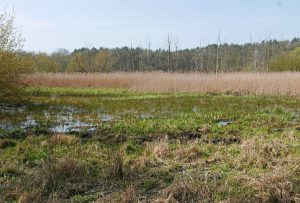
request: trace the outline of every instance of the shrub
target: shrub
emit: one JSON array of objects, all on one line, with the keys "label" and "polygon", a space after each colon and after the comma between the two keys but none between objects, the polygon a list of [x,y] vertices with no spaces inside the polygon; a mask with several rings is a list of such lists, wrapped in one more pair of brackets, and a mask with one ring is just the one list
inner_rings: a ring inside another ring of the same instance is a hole
[{"label": "shrub", "polygon": [[282,54],[279,56],[271,63],[270,68],[271,71],[300,71],[300,47],[292,51],[287,53]]},{"label": "shrub", "polygon": [[16,54],[17,53],[7,52],[2,52],[4,51],[0,52],[0,84],[1,88],[0,93],[0,100],[5,101],[9,101],[18,99],[19,100],[23,95],[23,91],[26,86],[25,82],[25,74],[29,72],[28,63],[25,59],[23,59]]},{"label": "shrub", "polygon": [[25,74],[29,72],[29,61],[20,55],[20,51],[22,47],[23,43],[23,38],[21,38],[20,34],[14,25],[14,16],[5,12],[0,14],[0,75],[0,87],[1,85],[0,94],[0,101],[16,99],[20,97],[22,93],[25,86],[24,79]]}]

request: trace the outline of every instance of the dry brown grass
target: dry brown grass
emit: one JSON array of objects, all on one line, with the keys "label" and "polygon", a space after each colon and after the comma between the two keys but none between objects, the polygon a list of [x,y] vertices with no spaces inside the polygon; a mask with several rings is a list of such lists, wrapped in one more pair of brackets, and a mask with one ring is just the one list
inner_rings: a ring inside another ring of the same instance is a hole
[{"label": "dry brown grass", "polygon": [[295,195],[293,189],[293,185],[290,181],[286,169],[283,167],[279,167],[273,171],[247,181],[249,185],[250,184],[257,192],[256,193],[256,197],[262,202],[293,202],[295,199]]},{"label": "dry brown grass", "polygon": [[199,168],[195,172],[183,174],[177,177],[171,185],[162,192],[163,196],[165,196],[165,200],[159,199],[161,200],[156,202],[180,202],[184,203],[193,202],[211,202],[212,192],[216,190],[218,186],[216,181],[210,181],[212,175],[210,171],[203,171]]},{"label": "dry brown grass", "polygon": [[264,166],[271,169],[279,165],[285,165],[289,163],[290,159],[289,154],[288,145],[281,141],[282,140],[275,139],[269,142],[265,142],[261,137],[257,139],[249,139],[243,142],[240,147],[241,149],[241,153],[239,157],[235,161],[235,167],[242,169],[250,166],[254,166],[258,167],[260,166]]},{"label": "dry brown grass", "polygon": [[154,72],[148,72],[124,73],[119,72],[115,73],[82,74],[78,73],[66,74],[56,74],[52,73],[48,74],[37,74],[29,77],[28,82],[29,84],[34,86],[40,84],[46,87],[88,87],[111,88],[122,88],[141,91],[168,92],[188,92],[211,93],[223,93],[246,94],[250,93],[258,95],[289,95],[300,96],[300,73],[296,72],[270,73],[221,73],[217,76],[211,73],[176,73]]},{"label": "dry brown grass", "polygon": [[173,157],[178,161],[182,161],[188,163],[192,163],[198,159],[200,158],[203,153],[201,148],[199,147],[197,142],[194,142],[188,145],[188,146],[180,144],[178,149],[173,151]]},{"label": "dry brown grass", "polygon": [[79,138],[76,137],[72,135],[58,134],[54,135],[50,138],[50,140],[51,144],[54,145],[68,145],[73,144],[79,141]]},{"label": "dry brown grass", "polygon": [[147,146],[151,145],[153,146],[150,146],[150,147],[152,154],[153,157],[157,159],[162,159],[168,156],[170,152],[168,144],[165,140],[161,140],[157,142],[152,143]]},{"label": "dry brown grass", "polygon": [[108,174],[108,177],[118,179],[122,179],[126,175],[126,171],[125,164],[126,154],[124,151],[124,149],[120,149],[115,153],[110,154],[110,159],[108,165],[106,169],[106,174]]},{"label": "dry brown grass", "polygon": [[132,187],[134,186],[129,185],[131,186],[128,186],[124,192],[123,192],[121,200],[121,203],[138,203],[139,201],[138,202],[138,197],[136,192],[134,188]]},{"label": "dry brown grass", "polygon": [[92,168],[84,161],[74,159],[67,157],[63,157],[65,158],[56,159],[49,161],[43,163],[42,168],[35,172],[32,178],[24,186],[24,190],[19,195],[18,202],[22,203],[33,202],[50,202],[48,201],[58,199],[52,202],[61,202],[60,199],[64,199],[71,196],[75,194],[80,194],[88,190],[95,182],[91,175],[93,172]]}]

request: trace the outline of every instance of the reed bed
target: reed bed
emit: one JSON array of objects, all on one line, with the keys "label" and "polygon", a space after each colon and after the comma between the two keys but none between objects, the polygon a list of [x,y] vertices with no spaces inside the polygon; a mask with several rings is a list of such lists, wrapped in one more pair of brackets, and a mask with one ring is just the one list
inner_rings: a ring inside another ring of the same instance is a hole
[{"label": "reed bed", "polygon": [[115,73],[90,73],[86,74],[80,73],[41,73],[32,75],[28,78],[27,83],[32,86],[53,87],[65,87],[84,88],[88,87],[101,88],[120,88],[145,92],[182,92],[205,93],[218,93],[248,94],[262,95],[283,96],[300,96],[300,73],[296,72],[270,73],[221,73],[217,75],[210,73],[177,73],[155,72],[139,72],[131,73],[117,72]]}]

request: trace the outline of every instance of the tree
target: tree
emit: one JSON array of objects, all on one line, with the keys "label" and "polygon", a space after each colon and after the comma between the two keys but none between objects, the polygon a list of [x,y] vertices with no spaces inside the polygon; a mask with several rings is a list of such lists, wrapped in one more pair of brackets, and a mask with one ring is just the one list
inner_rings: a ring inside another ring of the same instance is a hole
[{"label": "tree", "polygon": [[44,53],[40,53],[38,54],[33,56],[33,58],[32,69],[38,72],[58,72],[59,70],[59,65],[51,58],[46,54]]},{"label": "tree", "polygon": [[1,51],[12,52],[20,51],[23,46],[24,39],[21,36],[21,34],[14,25],[14,19],[15,19],[14,15],[11,15],[5,11],[2,13],[0,13],[0,49]]},{"label": "tree", "polygon": [[168,73],[170,71],[171,63],[171,52],[172,40],[170,39],[170,35],[168,35],[167,42],[168,52],[167,63],[167,67]]},{"label": "tree", "polygon": [[110,52],[107,50],[100,50],[96,55],[94,59],[95,72],[109,72],[111,70],[113,63],[113,61]]},{"label": "tree", "polygon": [[219,54],[220,40],[220,30],[218,33],[217,43],[216,58],[216,67],[215,74],[217,75],[218,74],[219,64]]},{"label": "tree", "polygon": [[[188,49],[178,49],[178,40],[169,38],[165,48],[155,50],[151,49],[150,43],[144,48],[141,46],[133,47],[133,46],[118,48],[83,48],[75,50],[70,54],[65,51],[58,51],[47,57],[59,66],[58,71],[64,72],[65,66],[68,66],[67,71],[76,72],[96,72],[119,71],[156,71],[154,70],[186,72],[192,71],[213,72],[217,74],[221,72],[248,71],[266,71],[270,65],[277,57],[286,52],[290,52],[300,46],[298,39],[294,39],[293,43],[288,40],[280,40],[282,41],[273,40],[258,42],[253,42],[242,44],[229,44],[221,42],[220,32],[215,44],[208,44],[207,46]],[[64,63],[68,63],[68,65],[60,65]],[[250,41],[252,41],[251,34]],[[34,56],[40,54],[33,54]]]},{"label": "tree", "polygon": [[270,70],[273,71],[300,71],[300,47],[299,47],[294,50],[287,53],[284,53],[277,57],[270,65]]},{"label": "tree", "polygon": [[135,52],[132,45],[132,41],[131,43],[130,50],[131,64],[131,71],[135,72],[133,71],[135,71],[135,67],[134,58]]},{"label": "tree", "polygon": [[24,40],[18,30],[14,25],[14,15],[11,15],[6,12],[0,13],[0,77],[0,87],[1,85],[0,94],[0,101],[3,102],[17,100],[21,99],[23,95],[24,91],[23,91],[26,86],[25,82],[26,74],[30,72],[30,68],[29,60],[23,57],[21,57],[20,52],[23,45]]},{"label": "tree", "polygon": [[67,72],[80,72],[84,73],[88,72],[87,65],[87,59],[84,53],[80,52],[73,53],[68,64]]},{"label": "tree", "polygon": [[56,63],[58,67],[58,71],[61,72],[65,72],[67,68],[69,60],[70,60],[70,54],[68,50],[61,48],[56,50],[51,54],[51,56],[52,60]]}]

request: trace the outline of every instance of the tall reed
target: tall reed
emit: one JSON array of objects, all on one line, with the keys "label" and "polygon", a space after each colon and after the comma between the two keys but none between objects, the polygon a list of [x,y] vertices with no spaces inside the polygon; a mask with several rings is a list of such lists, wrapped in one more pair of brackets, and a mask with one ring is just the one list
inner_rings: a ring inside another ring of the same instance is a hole
[{"label": "tall reed", "polygon": [[249,93],[257,95],[287,95],[300,96],[300,73],[296,72],[270,73],[221,73],[217,75],[210,73],[177,73],[155,72],[141,72],[129,73],[118,72],[114,73],[91,73],[87,74],[75,73],[59,73],[37,74],[31,75],[26,82],[34,86],[40,85],[46,87],[76,87],[115,88],[121,88],[146,92],[146,91],[161,92],[187,92],[210,93],[221,93],[232,92],[238,94],[247,94]]}]

